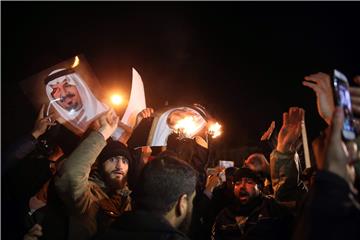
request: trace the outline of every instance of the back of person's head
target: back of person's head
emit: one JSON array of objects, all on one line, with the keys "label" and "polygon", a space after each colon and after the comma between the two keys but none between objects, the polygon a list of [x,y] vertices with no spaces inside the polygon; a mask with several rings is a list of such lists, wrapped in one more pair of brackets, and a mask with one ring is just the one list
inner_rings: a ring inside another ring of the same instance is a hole
[{"label": "back of person's head", "polygon": [[225,172],[226,178],[230,178],[234,176],[235,173],[238,168],[234,167],[229,167],[225,169]]},{"label": "back of person's head", "polygon": [[149,162],[144,168],[139,179],[138,184],[133,192],[134,208],[161,214],[165,214],[171,210],[181,196],[185,194],[189,197],[194,193],[196,184],[197,176],[196,171],[187,163],[171,155],[162,155]]},{"label": "back of person's head", "polygon": [[227,181],[231,181],[232,183],[233,179],[233,178],[238,168],[234,167],[229,167],[225,169],[226,182]]},{"label": "back of person's head", "polygon": [[194,152],[194,144],[192,139],[186,138],[180,139],[178,135],[174,133],[169,135],[167,142],[167,150],[169,150],[173,152],[177,155],[178,158],[183,159],[189,163],[191,164],[191,162]]},{"label": "back of person's head", "polygon": [[245,160],[244,165],[245,167],[249,168],[254,171],[263,176],[263,177],[267,177],[268,176],[270,172],[270,168],[269,163],[264,154],[260,153],[253,153]]}]

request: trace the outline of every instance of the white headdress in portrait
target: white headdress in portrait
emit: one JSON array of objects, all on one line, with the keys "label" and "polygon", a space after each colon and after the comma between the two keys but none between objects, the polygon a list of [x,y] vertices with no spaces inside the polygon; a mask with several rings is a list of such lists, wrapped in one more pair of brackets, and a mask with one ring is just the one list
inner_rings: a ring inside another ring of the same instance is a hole
[{"label": "white headdress in portrait", "polygon": [[167,121],[168,118],[171,113],[177,110],[183,111],[190,112],[196,116],[194,120],[196,124],[196,127],[190,136],[186,136],[189,138],[192,138],[198,133],[206,126],[207,122],[197,111],[191,108],[187,107],[178,107],[176,108],[172,108],[166,111],[160,115],[156,124],[156,126],[152,136],[149,138],[151,138],[149,144],[151,146],[166,146],[167,144],[167,140],[169,135],[174,132],[174,129],[171,129],[168,124]]},{"label": "white headdress in portrait", "polygon": [[[63,119],[72,125],[76,129],[82,133],[86,131],[91,122],[95,119],[101,114],[105,112],[109,109],[106,105],[98,100],[91,91],[88,87],[86,83],[81,78],[73,69],[57,69],[50,73],[45,81],[46,87],[46,93],[49,99],[53,106]],[[51,87],[51,85],[63,82],[66,78],[69,84],[76,86],[80,96],[82,103],[82,107],[78,110],[71,110],[69,111],[60,106],[51,94],[53,90]]]}]

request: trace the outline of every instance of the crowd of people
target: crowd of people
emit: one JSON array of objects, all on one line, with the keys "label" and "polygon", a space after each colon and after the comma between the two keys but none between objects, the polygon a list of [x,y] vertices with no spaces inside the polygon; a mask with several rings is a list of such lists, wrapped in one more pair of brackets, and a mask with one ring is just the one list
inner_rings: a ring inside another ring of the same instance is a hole
[{"label": "crowd of people", "polygon": [[[53,119],[52,115],[47,116],[43,105],[31,132],[27,134],[3,154],[2,163],[3,196],[2,201],[2,238],[9,239],[35,240],[40,239],[58,240],[123,239],[243,239],[358,239],[360,235],[360,152],[357,148],[360,138],[353,141],[344,141],[342,134],[344,108],[335,105],[330,76],[323,73],[317,73],[305,77],[303,85],[316,92],[318,112],[328,126],[312,144],[312,167],[304,169],[304,155],[302,151],[301,125],[305,114],[304,108],[292,107],[283,114],[282,127],[275,132],[273,124],[259,141],[259,146],[266,144],[267,148],[248,148],[243,158],[233,159],[235,166],[226,168],[219,166],[220,157],[211,151],[206,136],[199,134],[190,138],[180,137],[178,133],[171,134],[167,140],[167,145],[154,152],[149,146],[134,146],[124,141],[115,141],[111,137],[119,124],[119,118],[113,109],[96,119],[84,135],[80,137],[73,135]],[[356,116],[360,116],[360,87],[350,87],[354,116],[354,124],[358,126]],[[153,116],[155,110],[148,108],[139,113],[136,126],[141,122]],[[60,135],[63,142],[51,141]],[[360,77],[355,77],[354,82],[360,85]]]}]

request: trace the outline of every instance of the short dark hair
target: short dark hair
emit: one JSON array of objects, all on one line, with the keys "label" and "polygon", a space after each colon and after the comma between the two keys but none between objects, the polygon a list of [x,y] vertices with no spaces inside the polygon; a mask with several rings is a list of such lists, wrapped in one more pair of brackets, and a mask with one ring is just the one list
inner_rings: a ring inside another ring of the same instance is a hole
[{"label": "short dark hair", "polygon": [[178,199],[183,194],[187,194],[189,197],[195,190],[197,178],[197,173],[188,163],[173,156],[169,155],[162,155],[149,162],[144,168],[140,176],[138,183],[133,192],[134,208],[158,213],[160,214],[164,214],[170,211]]}]

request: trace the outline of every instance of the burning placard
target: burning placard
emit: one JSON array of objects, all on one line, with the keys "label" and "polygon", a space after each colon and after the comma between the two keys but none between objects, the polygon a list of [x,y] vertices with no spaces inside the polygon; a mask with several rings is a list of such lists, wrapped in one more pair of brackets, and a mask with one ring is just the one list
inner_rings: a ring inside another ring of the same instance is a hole
[{"label": "burning placard", "polygon": [[[82,135],[94,120],[112,107],[117,107],[124,102],[122,96],[118,94],[113,94],[106,98],[104,93],[97,79],[93,73],[84,56],[80,55],[62,62],[39,73],[20,83],[23,90],[37,110],[43,104],[47,105],[47,115],[54,112],[58,122],[64,125],[77,135]],[[137,114],[146,107],[145,95],[143,83],[141,77],[133,67],[132,72],[132,84],[130,98],[127,102],[127,107],[116,131],[112,136],[113,139],[126,142],[135,124]]]},{"label": "burning placard", "polygon": [[[130,98],[128,102],[127,107],[121,121],[126,126],[131,129],[133,129],[136,123],[136,118],[139,112],[146,108],[146,103],[144,87],[141,77],[137,71],[133,68],[132,71],[132,84]],[[124,133],[124,129],[120,128],[118,128],[113,135],[113,139],[118,139],[123,136],[125,140],[124,140],[126,143],[127,139]],[[120,102],[120,99],[115,94],[112,98],[112,102]]]},{"label": "burning placard", "polygon": [[148,140],[148,146],[166,146],[167,139],[170,134],[174,132],[179,134],[181,137],[192,138],[207,127],[207,119],[206,114],[203,109],[198,108],[194,106],[195,107],[176,107],[164,110],[163,112],[158,112],[151,129]]},{"label": "burning placard", "polygon": [[39,73],[20,83],[21,87],[30,100],[38,110],[42,104],[47,104],[47,115],[51,112],[55,112],[56,120],[64,125],[72,131],[79,135],[83,134],[94,119],[95,119],[110,108],[102,102],[101,87],[86,60],[82,55],[80,55],[62,62]]}]

